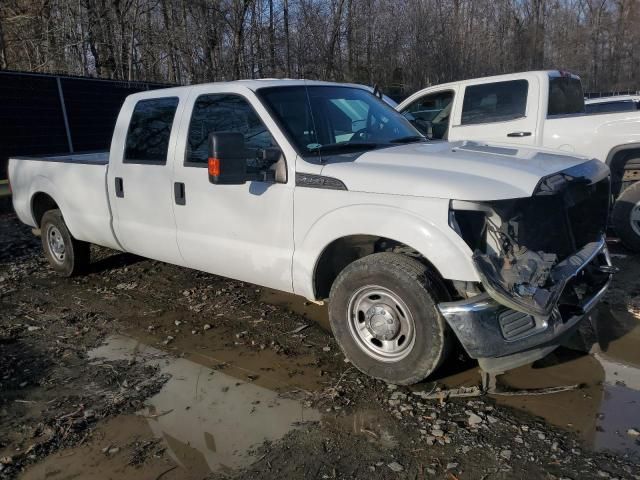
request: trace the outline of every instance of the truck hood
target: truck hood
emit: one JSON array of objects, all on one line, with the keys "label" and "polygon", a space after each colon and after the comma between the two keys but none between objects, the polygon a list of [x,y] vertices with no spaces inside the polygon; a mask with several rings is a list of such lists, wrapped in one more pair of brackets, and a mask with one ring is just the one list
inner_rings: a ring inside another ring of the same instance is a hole
[{"label": "truck hood", "polygon": [[350,191],[478,201],[497,200],[530,196],[542,178],[587,161],[585,157],[571,156],[543,150],[464,141],[452,142],[415,143],[380,149],[359,154],[355,160],[353,154],[336,155],[324,159],[326,163],[321,175],[341,180]]}]

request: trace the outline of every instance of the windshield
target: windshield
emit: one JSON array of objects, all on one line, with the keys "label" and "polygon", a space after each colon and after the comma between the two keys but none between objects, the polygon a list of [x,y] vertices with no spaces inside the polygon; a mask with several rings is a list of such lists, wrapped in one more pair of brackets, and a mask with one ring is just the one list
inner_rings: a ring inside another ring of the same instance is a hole
[{"label": "windshield", "polygon": [[302,154],[315,154],[332,150],[341,151],[347,150],[352,151],[371,149],[413,141],[421,141],[425,138],[401,115],[367,91],[362,89],[342,86],[290,86],[263,88],[258,91],[259,95]]}]

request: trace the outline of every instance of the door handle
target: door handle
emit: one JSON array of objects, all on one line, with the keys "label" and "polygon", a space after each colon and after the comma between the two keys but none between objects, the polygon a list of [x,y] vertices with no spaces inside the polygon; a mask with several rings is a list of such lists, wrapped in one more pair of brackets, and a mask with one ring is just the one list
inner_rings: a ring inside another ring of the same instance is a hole
[{"label": "door handle", "polygon": [[185,188],[185,184],[181,182],[174,182],[174,193],[175,203],[178,205],[185,205],[186,203]]},{"label": "door handle", "polygon": [[124,196],[123,180],[122,177],[115,177],[115,189],[116,197],[121,198],[125,197]]},{"label": "door handle", "polygon": [[522,132],[512,132],[507,134],[508,137],[525,137],[530,136],[533,134],[530,132],[524,132],[520,131]]}]

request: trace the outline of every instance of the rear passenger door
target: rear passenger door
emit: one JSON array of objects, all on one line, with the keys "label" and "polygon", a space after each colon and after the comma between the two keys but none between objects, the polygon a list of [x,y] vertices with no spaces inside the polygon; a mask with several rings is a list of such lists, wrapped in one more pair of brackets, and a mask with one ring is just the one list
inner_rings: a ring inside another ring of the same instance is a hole
[{"label": "rear passenger door", "polygon": [[449,140],[478,140],[521,145],[535,145],[538,134],[537,130],[539,87],[536,80],[532,78],[531,80],[519,79],[489,83],[467,84],[460,92],[463,101],[456,101],[457,105],[454,111],[452,125],[449,131]]},{"label": "rear passenger door", "polygon": [[146,257],[177,264],[182,263],[176,240],[176,228],[173,207],[173,169],[172,160],[177,131],[176,127],[182,92],[173,97],[147,98],[125,102],[116,127],[111,154],[107,181],[113,217],[113,226],[118,240],[125,250]]}]

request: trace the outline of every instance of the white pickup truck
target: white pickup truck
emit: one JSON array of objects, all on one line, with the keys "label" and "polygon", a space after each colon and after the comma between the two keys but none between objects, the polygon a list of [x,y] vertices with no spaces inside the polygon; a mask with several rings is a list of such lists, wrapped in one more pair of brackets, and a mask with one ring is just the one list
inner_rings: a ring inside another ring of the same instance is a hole
[{"label": "white pickup truck", "polygon": [[401,115],[363,88],[323,82],[262,80],[207,84],[140,93],[127,98],[117,121],[109,154],[9,159],[14,210],[22,221],[40,230],[44,251],[54,270],[65,276],[80,272],[88,264],[90,243],[301,295],[315,302],[328,299],[331,328],[346,356],[363,372],[391,383],[408,384],[422,380],[437,368],[457,339],[487,372],[504,370],[543,357],[576,328],[606,291],[612,271],[603,235],[608,215],[610,181],[608,168],[599,161],[523,148],[497,147],[482,143],[428,141]]},{"label": "white pickup truck", "polygon": [[535,71],[467,80],[428,87],[410,96],[397,107],[420,130],[429,137],[450,140],[480,140],[514,145],[549,148],[600,160],[609,166],[612,174],[612,193],[616,199],[612,214],[612,224],[622,241],[632,250],[640,251],[640,109],[615,112],[604,110],[587,114],[580,77],[562,71]]}]

